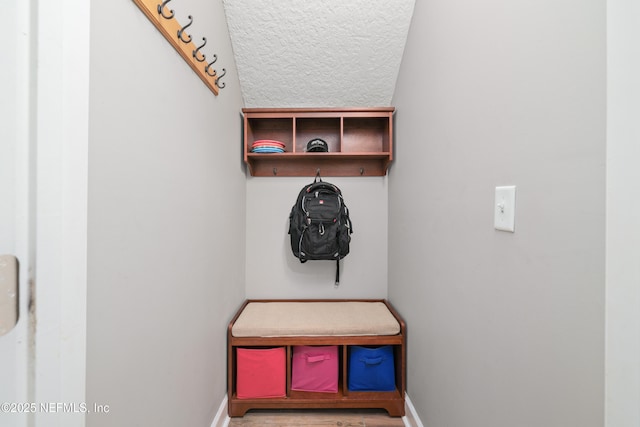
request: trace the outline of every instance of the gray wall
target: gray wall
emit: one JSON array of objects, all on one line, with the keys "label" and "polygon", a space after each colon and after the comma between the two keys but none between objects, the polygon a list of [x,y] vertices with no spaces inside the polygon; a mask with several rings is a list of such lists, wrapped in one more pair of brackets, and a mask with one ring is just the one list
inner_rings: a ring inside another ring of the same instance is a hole
[{"label": "gray wall", "polygon": [[241,157],[241,97],[221,2],[182,2],[170,5],[182,24],[189,13],[195,18],[191,33],[198,45],[203,35],[209,40],[204,54],[217,54],[220,67],[226,68],[225,87],[217,98],[204,85],[131,0],[115,2],[91,2],[91,60],[88,237],[87,352],[87,402],[110,405],[109,415],[88,414],[87,426],[209,426],[226,392],[226,325],[244,297],[245,211],[245,177]]},{"label": "gray wall", "polygon": [[341,261],[340,287],[334,288],[336,262],[326,261],[309,261],[302,264],[292,254],[288,232],[288,219],[291,208],[295,202],[299,191],[307,184],[313,181],[312,177],[280,178],[268,178],[261,177],[247,179],[247,223],[246,290],[248,298],[387,298],[387,177],[325,177],[324,180],[333,183],[341,189],[352,218],[354,231],[348,256]]},{"label": "gray wall", "polygon": [[[396,159],[389,176],[389,299],[408,320],[408,392],[425,426],[487,427],[504,426],[535,427],[602,426],[604,421],[604,384],[605,136],[605,0],[521,2],[500,1],[438,0],[417,2],[396,90]],[[517,185],[515,234],[495,231],[493,227],[494,187],[501,185]]]}]

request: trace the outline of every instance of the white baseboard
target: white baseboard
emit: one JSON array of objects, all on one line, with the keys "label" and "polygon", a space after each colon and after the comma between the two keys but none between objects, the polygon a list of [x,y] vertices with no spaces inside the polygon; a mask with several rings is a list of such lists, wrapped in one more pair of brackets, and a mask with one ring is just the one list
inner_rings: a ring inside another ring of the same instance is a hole
[{"label": "white baseboard", "polygon": [[214,419],[210,427],[227,427],[230,421],[227,410],[227,396],[226,393],[221,403]]},{"label": "white baseboard", "polygon": [[405,392],[405,413],[406,415],[402,418],[405,426],[410,427],[424,427],[408,395]]},{"label": "white baseboard", "polygon": [[[406,427],[424,427],[407,393],[405,393],[405,416],[401,418]],[[229,425],[230,419],[227,412],[227,395],[225,394],[214,419],[210,427],[226,427]]]}]

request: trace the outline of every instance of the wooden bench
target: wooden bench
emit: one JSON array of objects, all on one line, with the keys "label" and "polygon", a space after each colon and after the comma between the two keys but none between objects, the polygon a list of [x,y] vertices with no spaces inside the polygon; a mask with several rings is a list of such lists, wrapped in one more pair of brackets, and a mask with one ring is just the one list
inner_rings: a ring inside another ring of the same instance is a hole
[{"label": "wooden bench", "polygon": [[[355,408],[378,408],[386,410],[391,416],[403,416],[405,411],[406,367],[406,324],[387,300],[246,300],[230,322],[228,329],[228,412],[230,417],[243,416],[249,409],[275,409],[332,408],[336,409]],[[238,398],[236,388],[237,348],[267,348],[283,346],[286,350],[286,396],[275,398]],[[338,393],[304,392],[291,389],[292,353],[294,346],[338,346],[339,362]],[[348,390],[348,356],[350,346],[378,347],[388,345],[393,347],[396,390],[392,391],[376,391],[356,392]]]}]

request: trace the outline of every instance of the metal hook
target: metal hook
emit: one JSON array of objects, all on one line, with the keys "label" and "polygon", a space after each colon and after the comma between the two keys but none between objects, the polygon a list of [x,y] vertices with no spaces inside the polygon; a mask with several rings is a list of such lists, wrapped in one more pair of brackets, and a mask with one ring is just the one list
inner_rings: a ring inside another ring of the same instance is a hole
[{"label": "metal hook", "polygon": [[159,15],[160,14],[163,18],[168,19],[172,19],[174,16],[174,12],[173,10],[169,10],[170,14],[171,15],[167,16],[164,13],[164,9],[166,5],[170,0],[166,0],[161,4],[157,5],[157,10]]},{"label": "metal hook", "polygon": [[[212,61],[205,66],[205,70],[204,68],[206,74],[212,77],[215,77],[216,75],[216,71],[212,69],[211,67],[217,60],[217,55],[214,54],[213,57],[214,57],[213,61]],[[213,70],[213,73],[210,73],[209,70],[210,68]]]},{"label": "metal hook", "polygon": [[188,39],[186,40],[182,37],[182,33],[183,35],[185,29],[191,25],[192,25],[193,21],[193,19],[191,15],[189,15],[188,18],[190,21],[191,22],[178,30],[177,35],[180,40],[185,43],[187,43],[191,42],[191,35],[188,35]]},{"label": "metal hook", "polygon": [[222,74],[219,75],[215,80],[215,85],[221,89],[225,87],[227,85],[223,83],[221,85],[218,83],[219,79],[223,77],[226,73],[226,69],[223,68],[222,70]]},{"label": "metal hook", "polygon": [[198,58],[198,56],[197,55],[201,48],[202,48],[206,45],[207,41],[206,37],[204,37],[202,38],[204,42],[201,46],[197,47],[197,49],[192,52],[193,57],[199,62],[204,62],[206,58],[207,57],[203,54],[201,54],[201,58],[203,59]]}]

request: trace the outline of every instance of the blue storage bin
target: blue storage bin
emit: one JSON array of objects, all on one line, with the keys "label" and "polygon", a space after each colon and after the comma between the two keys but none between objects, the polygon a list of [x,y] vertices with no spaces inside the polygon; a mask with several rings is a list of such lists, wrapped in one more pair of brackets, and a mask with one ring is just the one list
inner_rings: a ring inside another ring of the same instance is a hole
[{"label": "blue storage bin", "polygon": [[375,348],[371,348],[356,346],[350,346],[349,351],[348,382],[348,389],[351,391],[395,391],[395,371],[393,347],[391,345]]}]

